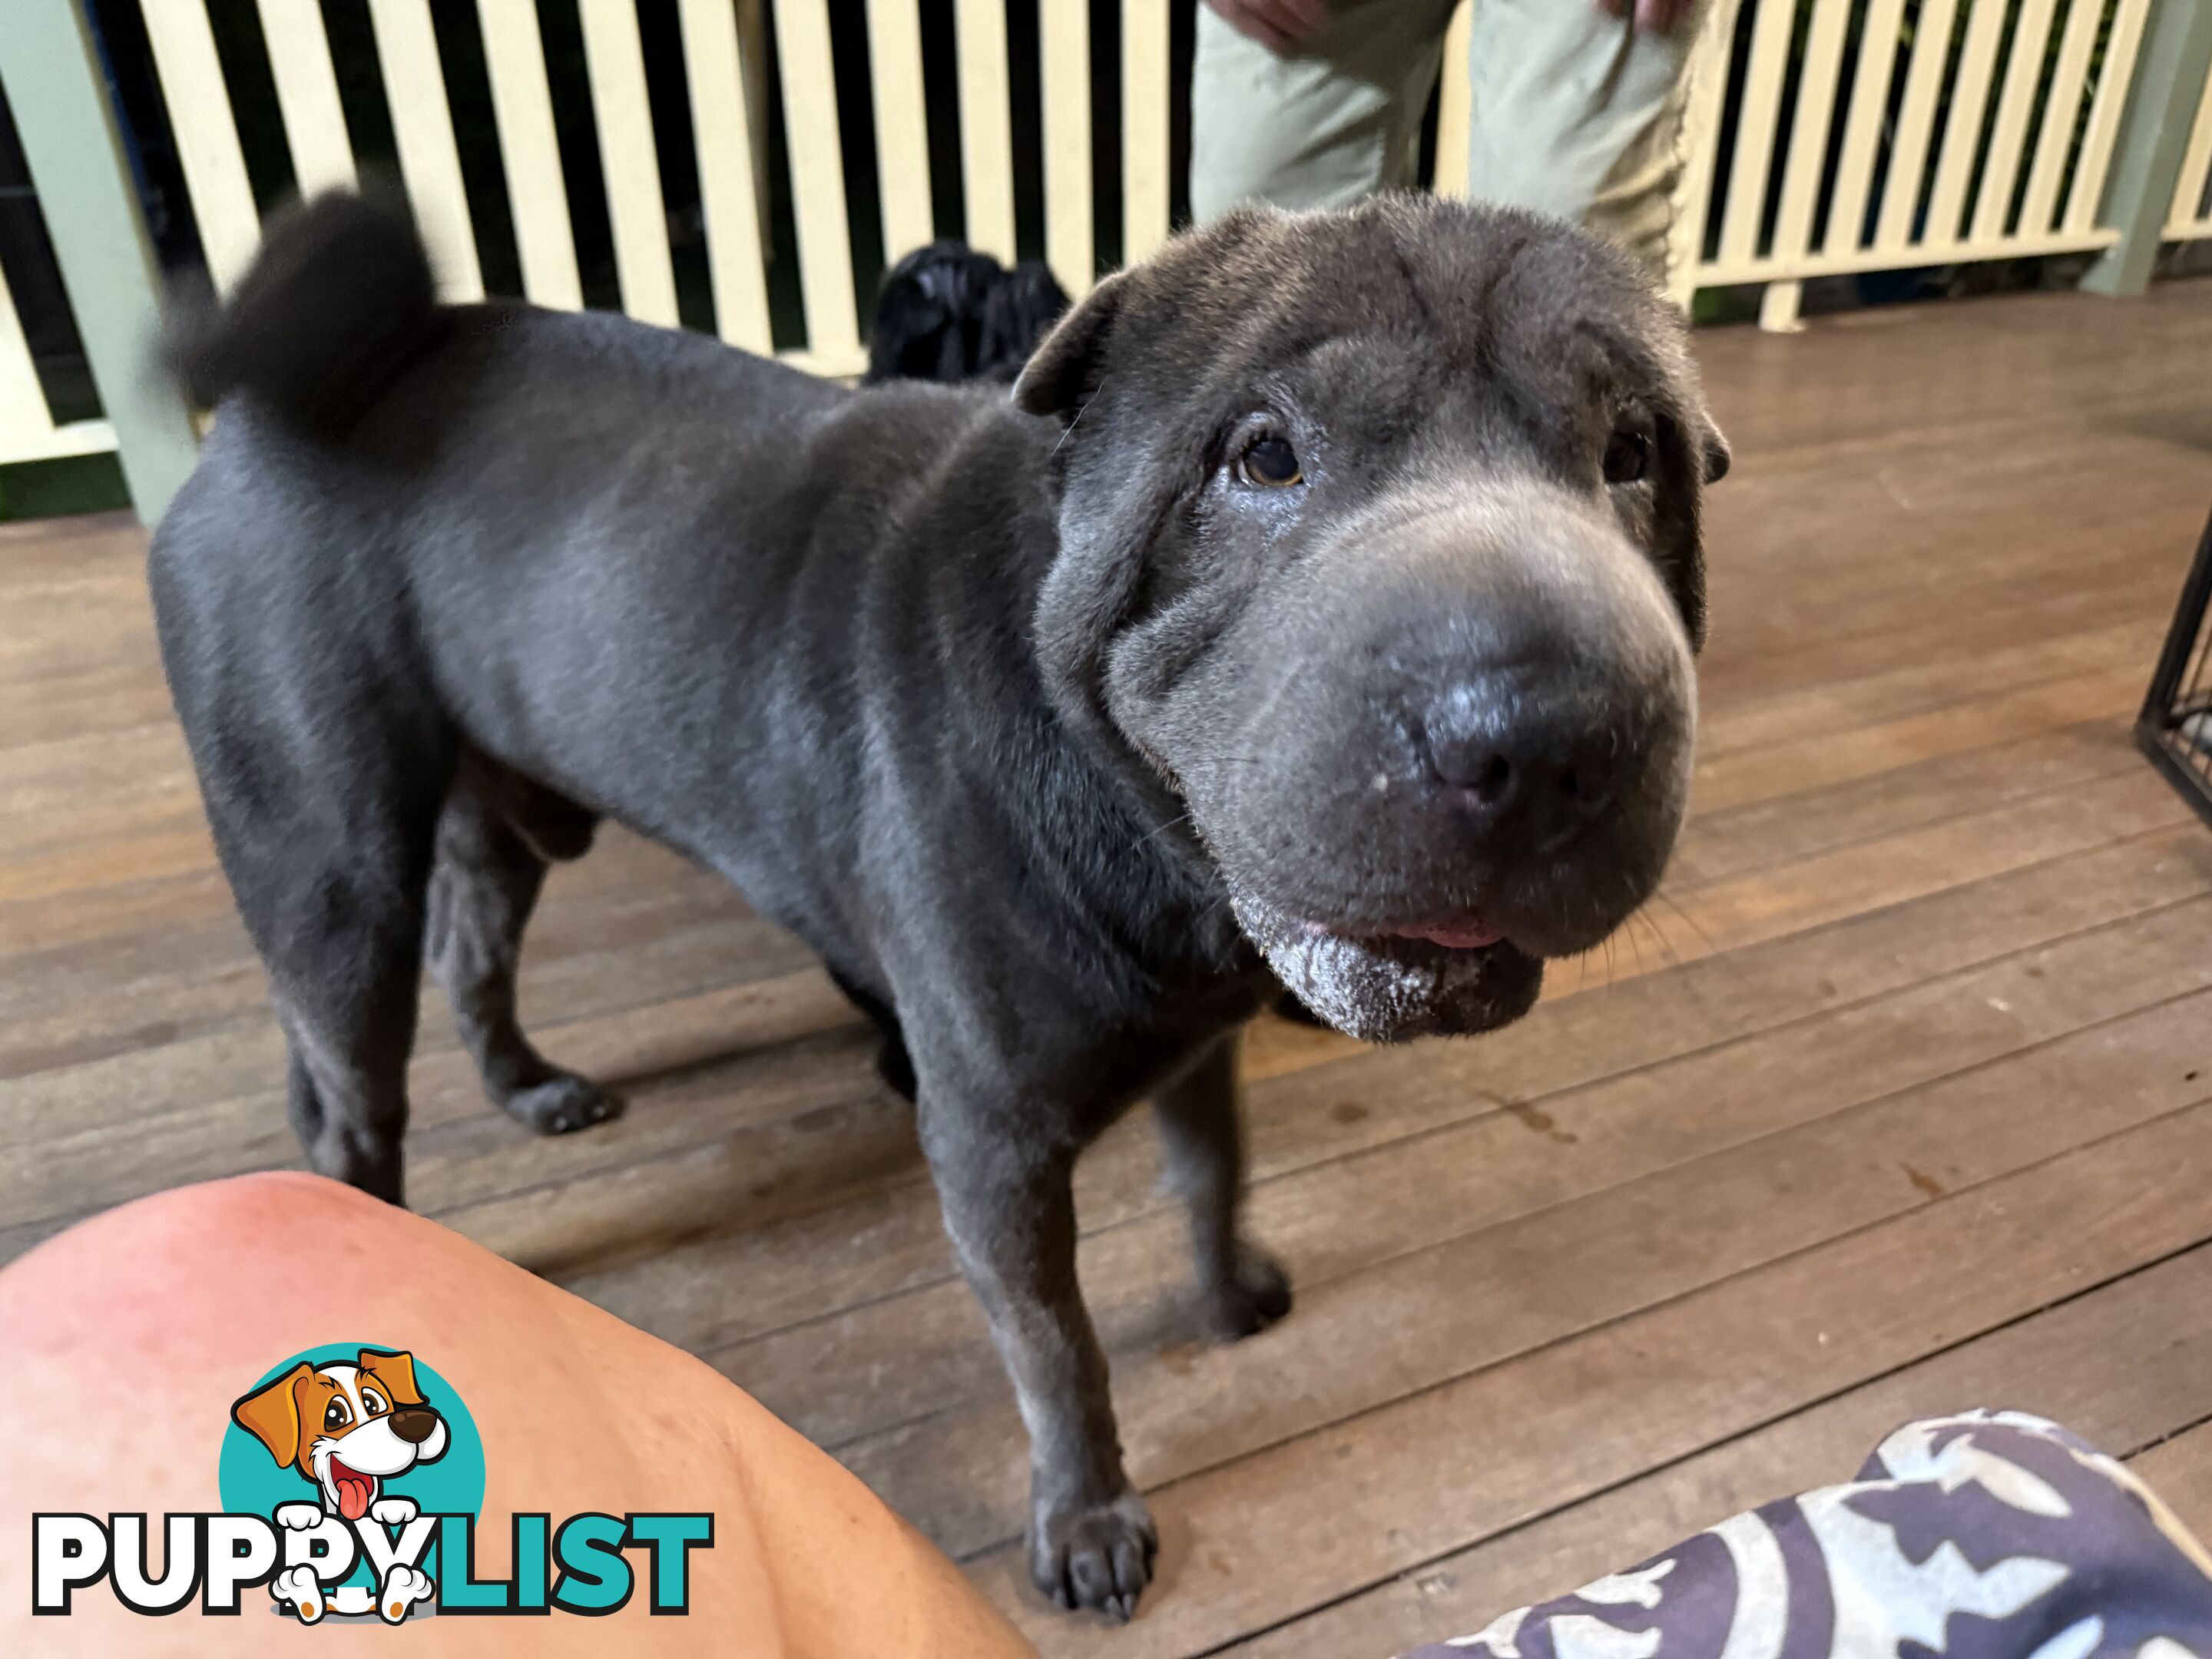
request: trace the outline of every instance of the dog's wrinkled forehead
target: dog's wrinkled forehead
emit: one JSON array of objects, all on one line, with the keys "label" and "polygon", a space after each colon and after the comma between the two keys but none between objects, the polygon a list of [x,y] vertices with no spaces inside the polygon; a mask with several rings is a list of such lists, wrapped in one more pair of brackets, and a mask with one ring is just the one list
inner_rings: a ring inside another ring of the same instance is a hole
[{"label": "dog's wrinkled forehead", "polygon": [[1350,211],[1305,214],[1244,209],[1170,245],[1152,261],[1109,280],[1089,301],[1091,327],[1064,330],[1042,349],[1021,384],[1024,406],[1070,419],[1102,393],[1118,409],[1139,402],[1153,419],[1172,422],[1178,410],[1201,422],[1217,404],[1285,372],[1362,392],[1370,404],[1395,398],[1409,416],[1474,384],[1498,392],[1534,423],[1591,405],[1591,392],[1609,384],[1670,404],[1691,380],[1680,324],[1624,255],[1589,237],[1532,214],[1388,196]]}]

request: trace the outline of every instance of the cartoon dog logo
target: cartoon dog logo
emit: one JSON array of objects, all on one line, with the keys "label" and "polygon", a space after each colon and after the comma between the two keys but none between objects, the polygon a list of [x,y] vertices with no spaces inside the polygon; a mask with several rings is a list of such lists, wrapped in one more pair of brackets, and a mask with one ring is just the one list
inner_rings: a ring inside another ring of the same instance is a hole
[{"label": "cartoon dog logo", "polygon": [[[335,1516],[350,1527],[365,1517],[383,1527],[404,1527],[419,1511],[412,1498],[384,1492],[385,1482],[444,1455],[449,1441],[447,1422],[419,1391],[411,1354],[363,1349],[356,1364],[302,1362],[233,1405],[232,1418],[264,1445],[280,1467],[295,1469],[317,1489],[321,1502],[279,1504],[273,1516],[280,1527],[307,1532]],[[398,1622],[413,1602],[426,1598],[434,1588],[428,1576],[402,1563],[393,1563],[377,1588],[374,1607],[389,1622]],[[271,1593],[311,1624],[325,1611],[325,1597],[310,1567],[298,1566],[276,1576]],[[343,1587],[329,1601],[330,1611],[367,1613],[368,1607],[354,1608]]]}]

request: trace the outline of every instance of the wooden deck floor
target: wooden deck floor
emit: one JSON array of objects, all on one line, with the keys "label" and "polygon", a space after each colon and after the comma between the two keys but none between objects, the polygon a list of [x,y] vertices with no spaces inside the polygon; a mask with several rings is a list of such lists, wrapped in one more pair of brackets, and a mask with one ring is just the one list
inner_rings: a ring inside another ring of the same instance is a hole
[{"label": "wooden deck floor", "polygon": [[[1530,1019],[1484,1042],[1382,1052],[1271,1024],[1248,1045],[1256,1228],[1291,1264],[1300,1298],[1291,1321],[1235,1350],[1202,1347],[1181,1297],[1184,1261],[1141,1121],[1123,1124],[1083,1168],[1084,1279],[1112,1352],[1125,1441],[1164,1530],[1163,1576],[1128,1631],[1068,1621],[1018,1589],[1021,1435],[978,1313],[952,1273],[905,1112],[873,1086],[866,1039],[808,957],[703,874],[621,836],[556,879],[526,964],[526,1011],[550,1052],[625,1089],[626,1119],[569,1139],[534,1139],[483,1105],[437,1008],[416,1069],[411,1192],[424,1210],[706,1358],[842,1458],[958,1558],[1053,1655],[1386,1655],[1636,1558],[1735,1508],[1846,1474],[1884,1430],[1911,1413],[1984,1401],[2051,1412],[2139,1462],[2199,1525],[2212,1524],[2212,836],[2131,750],[2126,731],[2212,491],[2212,284],[2130,302],[2043,295],[1872,314],[1784,341],[1735,331],[1701,342],[1738,468],[1712,499],[1713,625],[1695,813],[1662,904],[1607,955],[1563,970]],[[210,852],[150,643],[137,532],[110,520],[0,531],[0,1260],[88,1211],[175,1182],[295,1161],[281,1109],[281,1046]]]}]

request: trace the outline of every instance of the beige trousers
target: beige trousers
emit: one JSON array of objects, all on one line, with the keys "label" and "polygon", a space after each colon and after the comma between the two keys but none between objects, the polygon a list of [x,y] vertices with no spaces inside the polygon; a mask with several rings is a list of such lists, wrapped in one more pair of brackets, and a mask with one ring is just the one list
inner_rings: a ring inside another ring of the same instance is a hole
[{"label": "beige trousers", "polygon": [[[1475,198],[1530,208],[1586,225],[1632,249],[1663,283],[1666,279],[1674,203],[1684,166],[1681,140],[1693,15],[1667,33],[1640,33],[1589,0],[1474,0],[1467,67],[1471,93],[1468,189]],[[1244,201],[1262,200],[1292,208],[1341,204],[1376,189],[1414,185],[1421,118],[1438,76],[1452,0],[1336,0],[1335,14],[1322,35],[1281,56],[1237,33],[1207,6],[1199,7],[1193,98],[1191,204],[1200,222]]]}]

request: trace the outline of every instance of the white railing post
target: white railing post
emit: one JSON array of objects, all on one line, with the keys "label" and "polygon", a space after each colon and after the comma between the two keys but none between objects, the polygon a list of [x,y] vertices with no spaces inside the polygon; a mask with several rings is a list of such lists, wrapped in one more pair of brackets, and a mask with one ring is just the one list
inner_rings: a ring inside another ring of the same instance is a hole
[{"label": "white railing post", "polygon": [[157,268],[92,40],[73,0],[10,0],[7,26],[0,28],[0,74],[100,399],[115,433],[125,482],[142,521],[154,524],[191,470],[197,453],[196,431],[182,399],[149,370],[149,350],[158,326],[161,290]]},{"label": "white railing post", "polygon": [[2118,134],[2098,223],[2120,231],[2120,239],[2083,277],[2081,287],[2106,295],[2139,295],[2147,288],[2170,209],[2199,100],[2212,68],[2212,3],[2206,0],[2154,0],[2136,61],[2135,77]]}]

